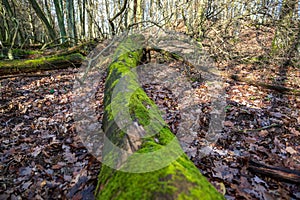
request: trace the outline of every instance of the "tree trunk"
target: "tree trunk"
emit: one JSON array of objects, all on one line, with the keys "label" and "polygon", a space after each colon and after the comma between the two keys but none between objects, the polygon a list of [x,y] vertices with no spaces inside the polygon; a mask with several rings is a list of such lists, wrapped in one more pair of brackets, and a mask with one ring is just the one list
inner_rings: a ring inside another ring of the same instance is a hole
[{"label": "tree trunk", "polygon": [[39,5],[36,0],[29,0],[29,1],[31,4],[37,15],[45,25],[49,33],[50,38],[53,40],[57,39],[56,38],[56,34],[54,29],[50,24],[45,15],[41,9]]},{"label": "tree trunk", "polygon": [[55,27],[55,23],[53,18],[52,17],[51,8],[51,4],[47,1],[49,0],[44,0],[44,4],[47,18],[52,27]]},{"label": "tree trunk", "polygon": [[[19,25],[15,15],[16,15],[10,4],[8,0],[3,0],[2,3],[8,16],[8,19],[5,20],[6,24],[7,36],[8,36],[6,41],[4,42],[8,43],[12,43],[13,42],[14,32],[11,32],[12,29],[16,29],[19,32],[20,32],[19,27]],[[11,27],[11,25],[9,25],[9,21],[12,21],[14,25],[14,27]],[[18,34],[22,35],[21,34],[21,33]],[[4,11],[3,13],[5,13]]]},{"label": "tree trunk", "polygon": [[297,36],[293,30],[293,14],[295,10],[296,6],[298,2],[297,0],[284,0],[283,2],[282,0],[282,5],[281,10],[279,14],[279,22],[276,29],[275,35],[273,39],[272,46],[272,50],[274,54],[278,53],[282,55],[280,56],[286,56],[283,54],[286,54],[286,49],[289,49],[290,46],[296,38],[296,36]]},{"label": "tree trunk", "polygon": [[4,42],[8,42],[9,37],[8,30],[9,30],[8,25],[7,18],[4,13],[5,13],[5,9],[3,3],[4,5],[4,0],[1,5],[0,3],[0,14],[1,12],[0,17],[0,41]]},{"label": "tree trunk", "polygon": [[81,39],[85,38],[86,32],[85,24],[86,22],[85,16],[86,10],[85,6],[86,2],[86,0],[78,0],[78,6],[77,4],[78,9],[80,22],[78,28],[79,29],[78,32],[78,37]]},{"label": "tree trunk", "polygon": [[64,18],[62,10],[63,10],[63,5],[61,5],[59,0],[54,0],[55,9],[57,17],[59,28],[60,30],[61,42],[64,43],[66,39],[66,32],[64,22]]},{"label": "tree trunk", "polygon": [[67,0],[66,3],[67,10],[67,14],[68,29],[69,37],[70,37],[72,41],[76,43],[77,42],[76,39],[76,31],[75,22],[74,5],[74,1],[72,0]]},{"label": "tree trunk", "polygon": [[95,3],[91,0],[89,0],[89,2],[90,3],[86,4],[86,8],[88,13],[88,36],[90,39],[95,38],[95,24],[94,26],[93,20],[95,17],[95,11],[93,10],[94,4]]},{"label": "tree trunk", "polygon": [[[105,86],[103,126],[104,134],[113,145],[104,142],[103,157],[103,162],[98,181],[98,185],[95,193],[97,198],[102,200],[111,199],[215,199],[225,199],[205,178],[183,152],[178,141],[160,115],[160,112],[155,104],[146,94],[138,82],[138,76],[135,69],[139,62],[143,54],[142,48],[144,38],[140,35],[127,37],[118,47],[116,51],[112,62],[108,68],[107,73],[108,73]],[[123,111],[129,111],[128,117]]]}]

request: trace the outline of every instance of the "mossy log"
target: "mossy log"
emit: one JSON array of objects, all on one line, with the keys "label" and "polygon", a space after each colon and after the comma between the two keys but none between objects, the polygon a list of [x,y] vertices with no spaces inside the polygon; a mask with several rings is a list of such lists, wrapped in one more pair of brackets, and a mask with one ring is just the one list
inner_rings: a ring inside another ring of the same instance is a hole
[{"label": "mossy log", "polygon": [[[118,199],[126,200],[145,199],[208,199],[216,200],[224,198],[208,181],[200,172],[184,153],[180,146],[178,141],[162,118],[159,110],[153,101],[148,97],[139,84],[138,79],[138,74],[135,69],[142,57],[143,36],[138,35],[131,36],[121,42],[116,51],[112,62],[108,68],[104,96],[104,108],[103,127],[104,133],[108,140],[104,144],[102,165],[98,179],[98,184],[95,193],[97,199],[105,200]],[[124,110],[128,110],[128,115],[124,114]],[[119,149],[123,149],[126,153]]]},{"label": "mossy log", "polygon": [[0,63],[0,76],[5,75],[22,73],[37,72],[35,71],[45,70],[62,69],[70,67],[79,67],[81,64],[84,58],[81,54],[77,53],[73,54],[61,56],[57,55],[58,56],[44,57],[36,59],[20,60],[1,60]]}]

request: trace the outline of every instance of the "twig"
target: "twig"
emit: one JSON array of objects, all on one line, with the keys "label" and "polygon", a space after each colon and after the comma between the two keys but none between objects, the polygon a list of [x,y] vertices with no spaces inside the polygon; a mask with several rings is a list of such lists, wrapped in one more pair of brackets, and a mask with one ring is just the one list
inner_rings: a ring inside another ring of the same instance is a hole
[{"label": "twig", "polygon": [[150,23],[160,28],[161,29],[163,29],[163,27],[157,23],[153,21],[149,20],[145,20],[147,21],[144,21],[133,23],[129,25],[128,24],[128,29],[132,28],[133,26],[137,26],[137,25],[146,23]]},{"label": "twig", "polygon": [[[164,18],[158,22],[150,21],[152,20],[147,20],[139,22],[133,23],[129,25],[128,25],[127,29],[129,29],[137,25],[146,23],[150,23],[154,25],[155,26],[156,26],[161,29],[165,32],[166,32],[168,31],[163,28],[163,27],[167,22],[163,24],[160,25],[161,22],[164,21],[169,21],[173,15],[172,13],[171,15]],[[148,26],[146,29],[149,28]]]},{"label": "twig", "polygon": [[127,4],[128,0],[125,0],[122,7],[118,13],[114,16],[112,18],[108,19],[110,25],[112,29],[112,35],[113,35],[117,34],[115,33],[115,29],[113,21],[125,11]]},{"label": "twig", "polygon": [[281,125],[277,124],[270,124],[272,125],[261,127],[262,128],[253,129],[249,129],[237,130],[237,132],[245,133],[247,132],[254,131],[252,132],[264,130],[274,127],[281,127]]},{"label": "twig", "polygon": [[[48,46],[52,44],[61,39],[71,39],[75,41],[78,39],[71,37],[59,37],[57,38],[56,38],[53,40],[47,43],[43,44],[44,45],[40,48],[41,52],[43,50]],[[60,44],[54,45],[57,46],[61,46],[67,43],[68,41],[65,42]],[[71,43],[71,40],[70,41]]]}]

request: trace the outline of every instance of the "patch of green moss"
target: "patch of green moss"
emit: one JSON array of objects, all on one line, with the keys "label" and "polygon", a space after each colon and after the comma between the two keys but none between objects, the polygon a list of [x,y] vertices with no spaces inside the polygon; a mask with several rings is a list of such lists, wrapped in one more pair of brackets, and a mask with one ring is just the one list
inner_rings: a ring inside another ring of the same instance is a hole
[{"label": "patch of green moss", "polygon": [[145,128],[147,133],[155,132],[158,133],[162,127],[166,126],[166,124],[162,118],[161,113],[158,108],[153,101],[149,98],[141,87],[138,87],[132,95],[131,94],[129,105],[129,110],[133,120],[137,121],[137,122]]},{"label": "patch of green moss", "polygon": [[[224,199],[224,197],[218,193],[214,187],[207,181],[205,177],[201,175],[198,169],[188,159],[185,155],[183,155],[171,163],[166,167],[153,172],[141,173],[131,173],[114,170],[106,166],[103,167],[99,176],[99,182],[98,189],[103,189],[97,194],[97,199],[105,200],[106,199],[120,199],[124,200],[139,199],[211,199],[213,200]],[[151,165],[151,161],[150,163],[145,163],[145,165]],[[135,163],[130,163],[134,165]]]},{"label": "patch of green moss", "polygon": [[83,60],[84,58],[81,54],[77,53],[75,54],[73,54],[65,56],[60,56],[42,57],[37,59],[21,60],[16,60],[18,59],[12,60],[5,60],[0,61],[0,67],[15,68],[23,66],[28,67],[36,67],[43,64],[48,63],[52,63],[57,61],[68,60],[75,60],[73,59]]},{"label": "patch of green moss", "polygon": [[12,50],[14,56],[21,57],[19,56],[34,55],[41,55],[42,53],[41,51],[31,50],[15,49]]},{"label": "patch of green moss", "polygon": [[[199,171],[183,152],[175,136],[166,125],[162,118],[158,108],[155,104],[146,94],[138,83],[137,74],[131,69],[137,66],[138,62],[141,57],[142,52],[138,50],[129,53],[127,48],[123,46],[127,44],[131,46],[130,40],[121,44],[115,55],[115,61],[108,67],[108,76],[106,80],[104,119],[105,131],[111,141],[118,144],[126,134],[122,131],[112,127],[117,127],[114,121],[118,111],[111,108],[115,106],[127,106],[131,118],[144,128],[146,133],[152,133],[142,138],[142,143],[139,149],[127,158],[126,162],[117,170],[113,169],[106,165],[102,165],[95,194],[97,199],[105,200],[118,199],[122,200],[149,199],[212,199],[216,200],[220,199],[224,199]],[[112,147],[108,147],[104,155],[104,163],[113,166],[113,162],[120,162],[117,151],[108,152]],[[114,90],[119,90],[116,94],[112,97]],[[123,87],[116,87],[119,82]],[[126,80],[120,83],[122,77]],[[153,166],[159,167],[153,171]],[[141,173],[135,173],[142,169]]]}]

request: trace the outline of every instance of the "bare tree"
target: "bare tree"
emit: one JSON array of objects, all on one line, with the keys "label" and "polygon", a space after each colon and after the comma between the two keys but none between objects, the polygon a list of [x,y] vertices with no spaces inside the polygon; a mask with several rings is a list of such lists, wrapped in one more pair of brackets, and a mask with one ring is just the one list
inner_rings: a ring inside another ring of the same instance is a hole
[{"label": "bare tree", "polygon": [[74,5],[74,0],[66,0],[67,14],[68,18],[67,16],[68,22],[68,27],[69,37],[73,39],[71,40],[75,40],[75,44],[77,41],[77,33],[75,24],[75,20]]},{"label": "bare tree", "polygon": [[80,25],[78,27],[78,33],[80,38],[84,38],[86,33],[85,34],[86,30],[86,0],[78,0],[78,6],[77,4],[79,13]]},{"label": "bare tree", "polygon": [[50,37],[54,42],[56,39],[56,33],[54,29],[50,24],[44,13],[40,7],[36,0],[29,0],[29,1],[31,4],[37,15],[44,24],[46,27],[48,31]]},{"label": "bare tree", "polygon": [[59,28],[60,30],[61,42],[65,42],[66,38],[66,33],[64,20],[63,11],[63,6],[62,1],[58,0],[54,0],[54,2],[56,14],[57,19]]}]

